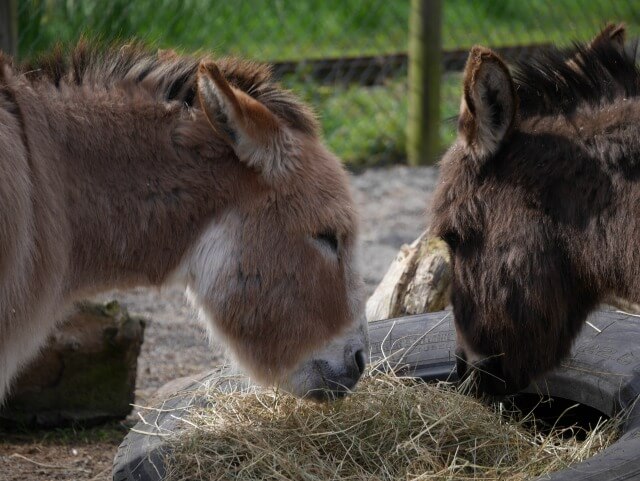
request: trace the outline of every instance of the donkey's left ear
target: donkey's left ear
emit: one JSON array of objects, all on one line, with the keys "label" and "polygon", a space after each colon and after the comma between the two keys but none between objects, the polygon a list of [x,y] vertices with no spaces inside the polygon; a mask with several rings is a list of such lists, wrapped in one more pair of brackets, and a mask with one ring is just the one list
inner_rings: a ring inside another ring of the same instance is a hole
[{"label": "donkey's left ear", "polygon": [[508,69],[502,60],[492,51],[484,47],[474,46],[471,51],[464,71],[464,89],[461,106],[458,128],[459,135],[474,158],[480,161],[496,152],[500,144],[507,135],[515,122],[517,107],[517,100],[514,84]]},{"label": "donkey's left ear", "polygon": [[278,118],[264,105],[246,93],[230,85],[214,62],[204,61],[200,64],[197,79],[197,91],[200,105],[213,129],[227,141],[241,161],[258,170],[267,177],[276,177],[282,173],[285,161],[288,134]]}]

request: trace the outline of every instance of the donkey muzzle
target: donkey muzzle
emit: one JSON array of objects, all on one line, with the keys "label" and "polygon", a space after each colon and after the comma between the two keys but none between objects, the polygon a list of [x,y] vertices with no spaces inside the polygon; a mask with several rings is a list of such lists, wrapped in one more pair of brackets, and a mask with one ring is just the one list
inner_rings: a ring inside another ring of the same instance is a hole
[{"label": "donkey muzzle", "polygon": [[499,400],[505,397],[516,393],[525,387],[527,383],[519,382],[512,378],[504,368],[504,356],[499,355],[493,356],[489,356],[470,362],[462,349],[456,350],[456,368],[460,383],[468,382],[470,393],[478,397],[487,397],[495,400]]},{"label": "donkey muzzle", "polygon": [[337,369],[327,361],[317,360],[313,361],[317,376],[321,381],[319,386],[309,390],[303,397],[312,400],[320,402],[330,401],[341,398],[349,394],[356,385],[365,369],[366,365],[366,357],[362,348],[355,351],[351,351],[345,355],[345,363],[342,369]]},{"label": "donkey muzzle", "polygon": [[354,389],[366,367],[367,361],[366,351],[359,346],[347,346],[339,360],[333,357],[327,358],[321,357],[310,359],[294,372],[283,386],[289,392],[303,398],[319,402],[329,401],[341,398],[348,394]]}]

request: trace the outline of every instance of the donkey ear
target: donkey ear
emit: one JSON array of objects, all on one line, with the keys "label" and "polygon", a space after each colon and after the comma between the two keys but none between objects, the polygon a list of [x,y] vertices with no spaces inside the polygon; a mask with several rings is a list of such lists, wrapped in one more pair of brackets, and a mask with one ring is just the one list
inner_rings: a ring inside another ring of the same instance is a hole
[{"label": "donkey ear", "polygon": [[200,63],[197,79],[197,89],[200,105],[213,129],[229,143],[240,160],[267,175],[276,173],[275,171],[281,169],[282,160],[276,156],[284,150],[277,148],[278,144],[282,143],[286,133],[279,120],[266,106],[244,92],[230,85],[214,62],[204,61]]},{"label": "donkey ear", "polygon": [[617,24],[609,23],[604,28],[588,45],[592,48],[609,44],[616,48],[621,54],[623,52],[626,39],[626,27],[623,23]]},{"label": "donkey ear", "polygon": [[604,28],[596,37],[591,40],[585,49],[579,49],[575,55],[566,61],[567,65],[578,72],[582,72],[584,68],[584,54],[604,48],[612,48],[620,55],[624,55],[626,36],[626,28],[623,23],[617,24],[609,23]]},{"label": "donkey ear", "polygon": [[497,55],[487,48],[476,46],[471,51],[464,71],[464,84],[458,128],[459,136],[476,159],[481,160],[496,152],[500,144],[514,124],[517,110],[517,101],[514,84],[508,69],[504,63]]}]

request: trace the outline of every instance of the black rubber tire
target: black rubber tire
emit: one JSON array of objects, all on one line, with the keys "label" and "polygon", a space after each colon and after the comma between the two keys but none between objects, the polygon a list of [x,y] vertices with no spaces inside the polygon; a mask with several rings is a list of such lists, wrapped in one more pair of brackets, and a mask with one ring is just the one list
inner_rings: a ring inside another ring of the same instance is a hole
[{"label": "black rubber tire", "polygon": [[[525,391],[563,398],[595,408],[610,417],[626,408],[633,407],[623,428],[623,434],[619,440],[597,455],[583,462],[539,479],[558,481],[606,481],[640,480],[640,403],[634,404],[640,395],[640,318],[609,310],[602,310],[593,314],[576,342],[570,358],[559,368]],[[369,328],[371,344],[372,362],[383,360],[383,366],[400,367],[405,374],[429,380],[455,380],[455,333],[450,310],[436,313],[372,322]],[[138,423],[121,444],[115,458],[113,476],[114,481],[161,481],[165,476],[164,459],[167,448],[162,434],[176,431],[184,425],[179,420],[186,407],[202,401],[197,394],[198,387],[220,376],[219,370],[189,385],[184,392],[167,401],[157,410],[145,415],[145,422]]]},{"label": "black rubber tire", "polygon": [[206,404],[206,398],[200,395],[203,391],[213,387],[225,391],[229,391],[249,385],[247,379],[234,373],[226,367],[220,367],[201,377],[190,382],[182,383],[178,393],[151,409],[145,409],[140,414],[142,420],[136,424],[126,436],[120,445],[114,459],[113,476],[113,481],[159,481],[164,479],[166,473],[165,464],[165,459],[167,452],[167,445],[164,439],[166,435],[178,431],[186,425],[180,419],[187,414],[190,407]]}]

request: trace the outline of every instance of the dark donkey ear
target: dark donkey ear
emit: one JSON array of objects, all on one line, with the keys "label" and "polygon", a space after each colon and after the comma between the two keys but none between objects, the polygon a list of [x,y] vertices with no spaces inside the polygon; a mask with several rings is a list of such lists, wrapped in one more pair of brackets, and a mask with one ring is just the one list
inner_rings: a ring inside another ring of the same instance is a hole
[{"label": "dark donkey ear", "polygon": [[291,143],[286,131],[277,117],[263,104],[246,93],[230,85],[214,62],[204,61],[200,63],[197,79],[197,92],[200,105],[207,119],[215,131],[227,141],[241,161],[261,172],[266,179],[272,180],[281,176],[286,172],[287,168],[283,161],[284,155]]},{"label": "dark donkey ear", "polygon": [[591,48],[597,47],[604,44],[609,44],[613,46],[621,53],[623,52],[626,38],[626,28],[623,23],[617,24],[609,23],[604,28],[589,44]]},{"label": "dark donkey ear", "polygon": [[608,47],[613,47],[620,55],[624,54],[626,35],[626,28],[624,24],[617,24],[609,23],[604,28],[588,45],[585,50],[579,50],[575,56],[567,60],[567,65],[579,72],[583,69],[583,58],[584,52],[588,52]]},{"label": "dark donkey ear", "polygon": [[458,132],[466,147],[476,160],[482,160],[496,152],[500,144],[511,129],[515,121],[517,106],[517,99],[513,82],[507,66],[495,53],[488,49],[480,46],[475,46],[471,50],[464,72],[464,87],[458,127]]}]

